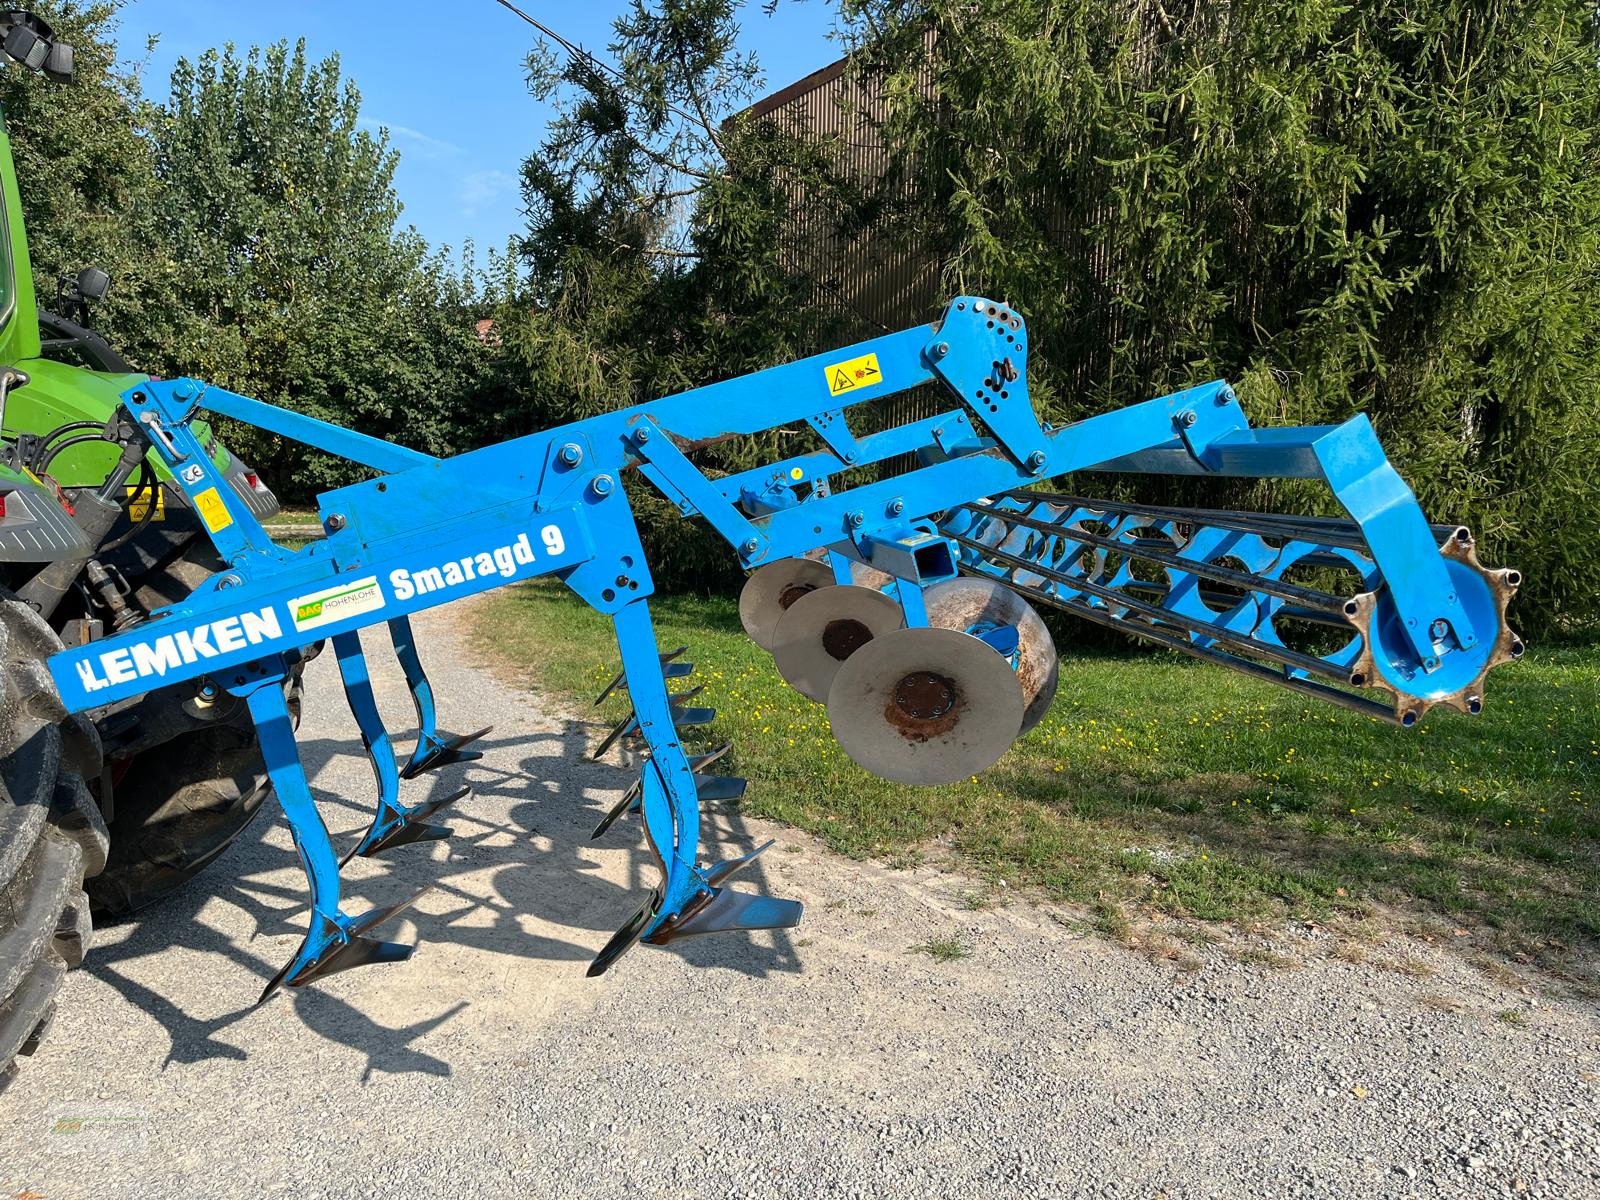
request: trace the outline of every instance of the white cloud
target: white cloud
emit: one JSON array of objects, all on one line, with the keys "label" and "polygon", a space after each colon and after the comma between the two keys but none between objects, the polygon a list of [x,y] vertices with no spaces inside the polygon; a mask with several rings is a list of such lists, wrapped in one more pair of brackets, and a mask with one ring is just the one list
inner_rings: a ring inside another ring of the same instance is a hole
[{"label": "white cloud", "polygon": [[469,173],[460,180],[456,197],[462,208],[463,216],[475,217],[481,207],[497,200],[503,195],[516,189],[520,185],[517,177],[498,169],[485,169]]},{"label": "white cloud", "polygon": [[403,144],[402,150],[423,159],[436,160],[457,156],[462,153],[462,148],[451,142],[436,138],[409,127],[362,116],[358,121],[359,126],[372,131],[387,131],[392,140]]}]

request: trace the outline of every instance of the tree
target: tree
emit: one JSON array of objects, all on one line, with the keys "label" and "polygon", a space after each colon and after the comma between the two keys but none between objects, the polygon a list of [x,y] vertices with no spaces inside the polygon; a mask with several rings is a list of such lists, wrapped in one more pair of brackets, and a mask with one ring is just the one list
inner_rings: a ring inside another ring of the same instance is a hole
[{"label": "tree", "polygon": [[[845,0],[861,72],[879,78],[887,105],[874,115],[894,166],[885,182],[893,237],[938,255],[949,288],[1010,297],[1031,317],[1039,390],[1055,417],[1075,417],[1213,376],[1235,379],[1248,408],[1262,421],[1324,423],[1366,410],[1431,514],[1473,525],[1489,559],[1515,562],[1526,578],[1516,620],[1546,631],[1595,617],[1600,550],[1588,522],[1563,521],[1562,512],[1588,511],[1592,465],[1600,451],[1600,332],[1591,297],[1600,293],[1600,65],[1593,6],[1566,0],[1370,0],[1250,0],[1226,6],[1043,0]],[[1288,506],[1304,500],[1296,488],[1256,488],[1255,500]]]},{"label": "tree", "polygon": [[[341,74],[336,56],[312,65],[302,43],[237,53],[232,46],[177,63],[168,102],[150,122],[160,200],[153,222],[172,279],[166,326],[154,335],[149,352],[166,371],[192,373],[241,392],[433,453],[460,449],[462,414],[473,410],[473,393],[488,373],[488,350],[474,333],[478,299],[471,277],[432,257],[415,229],[397,229],[401,209],[392,182],[397,157],[385,140],[359,129],[359,93]],[[249,456],[300,492],[349,480],[349,466],[242,428],[229,433]]]},{"label": "tree", "polygon": [[[795,178],[823,179],[827,148],[803,145],[738,115],[758,94],[762,78],[756,58],[737,49],[736,0],[633,0],[607,51],[613,66],[579,47],[542,42],[529,63],[534,93],[557,102],[558,116],[522,171],[529,229],[516,247],[524,278],[501,312],[507,348],[526,373],[516,422],[523,428],[539,427],[653,399],[814,350],[825,322],[810,302],[810,284],[783,268],[784,188]],[[731,577],[726,550],[641,487],[635,496],[659,575],[671,584],[707,589]],[[775,441],[770,436],[703,450],[696,461],[711,472],[749,464]]]},{"label": "tree", "polygon": [[13,66],[0,72],[0,93],[18,176],[31,258],[42,307],[52,305],[55,281],[91,264],[108,269],[115,282],[110,297],[96,308],[96,319],[117,340],[142,339],[143,318],[159,282],[160,253],[154,252],[148,222],[154,179],[151,149],[138,131],[145,111],[135,74],[118,66],[112,32],[117,3],[62,0],[29,6],[77,50],[74,82],[65,86]]}]

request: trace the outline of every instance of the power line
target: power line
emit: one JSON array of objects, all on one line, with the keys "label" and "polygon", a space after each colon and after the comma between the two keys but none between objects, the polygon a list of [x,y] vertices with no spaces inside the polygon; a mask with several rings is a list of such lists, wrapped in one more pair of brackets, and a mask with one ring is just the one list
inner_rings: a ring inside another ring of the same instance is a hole
[{"label": "power line", "polygon": [[[567,39],[508,0],[495,0],[498,4],[518,17],[565,50],[570,57],[611,76],[626,87],[628,80],[619,70],[594,55],[578,44]],[[663,99],[665,108],[682,119],[705,128],[715,141],[715,134],[703,118],[690,113]]]}]

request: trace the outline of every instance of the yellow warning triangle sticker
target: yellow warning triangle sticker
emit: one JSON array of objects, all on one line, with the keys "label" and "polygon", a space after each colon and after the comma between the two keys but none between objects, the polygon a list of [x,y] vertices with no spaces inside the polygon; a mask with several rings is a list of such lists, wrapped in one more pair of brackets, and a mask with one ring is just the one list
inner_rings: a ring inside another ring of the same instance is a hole
[{"label": "yellow warning triangle sticker", "polygon": [[831,395],[836,396],[844,392],[878,383],[882,377],[876,354],[868,354],[842,362],[828,365],[825,369],[825,377]]}]

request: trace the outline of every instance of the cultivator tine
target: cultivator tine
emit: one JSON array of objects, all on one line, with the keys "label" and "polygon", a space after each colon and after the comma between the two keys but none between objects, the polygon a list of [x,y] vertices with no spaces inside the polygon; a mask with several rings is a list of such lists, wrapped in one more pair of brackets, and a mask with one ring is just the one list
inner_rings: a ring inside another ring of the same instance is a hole
[{"label": "cultivator tine", "polygon": [[469,734],[452,736],[439,734],[432,690],[417,653],[414,633],[407,617],[399,616],[388,621],[392,641],[412,696],[419,724],[418,741],[408,762],[400,771],[401,779],[410,779],[428,771],[457,763],[479,760],[482,752],[464,750],[465,747],[492,732],[493,726],[485,727]]},{"label": "cultivator tine", "polygon": [[709,707],[676,707],[672,710],[675,728],[689,728],[705,726],[710,724],[716,719],[716,709]]},{"label": "cultivator tine", "polygon": [[[459,763],[476,761],[482,758],[482,751],[463,751],[465,747],[486,736],[493,731],[494,726],[487,726],[470,733],[442,739],[436,735],[420,737],[412,758],[400,771],[401,779],[411,779],[428,772]],[[424,752],[424,746],[430,747]]]},{"label": "cultivator tine", "polygon": [[360,966],[408,960],[414,952],[415,946],[366,937],[364,934],[407,910],[431,889],[426,888],[415,895],[396,904],[370,911],[341,925],[319,915],[314,919],[322,924],[318,937],[324,948],[291,973],[299,955],[267,985],[256,1004],[264,1002],[281,986],[300,987],[314,980]]},{"label": "cultivator tine", "polygon": [[282,986],[298,987],[318,977],[369,963],[401,961],[412,955],[413,946],[367,938],[366,934],[410,906],[423,892],[400,904],[351,917],[341,911],[339,873],[330,838],[313,799],[295,746],[293,727],[279,674],[256,681],[246,700],[257,729],[264,764],[289,826],[312,896],[309,928],[298,951],[264,988],[257,1004],[265,1001]]},{"label": "cultivator tine", "polygon": [[604,973],[618,959],[639,940],[642,933],[655,919],[659,912],[661,900],[659,889],[655,889],[637,913],[615,932],[591,963],[586,972],[586,977],[595,977]]},{"label": "cultivator tine", "polygon": [[792,900],[724,888],[717,891],[707,903],[685,916],[669,928],[665,927],[640,939],[652,945],[665,945],[679,937],[723,932],[791,928],[798,926],[803,914],[803,905]]},{"label": "cultivator tine", "polygon": [[471,793],[467,786],[444,798],[408,809],[399,799],[400,778],[390,738],[378,712],[359,636],[353,632],[333,636],[332,642],[349,704],[372,764],[379,791],[377,807],[367,831],[346,856],[345,862],[358,855],[366,857],[400,845],[447,838],[451,831],[446,827],[426,824],[426,818]]},{"label": "cultivator tine", "polygon": [[591,840],[597,840],[604,836],[615,823],[625,815],[637,809],[638,801],[638,784],[628,789],[615,805],[609,810],[597,825],[591,834]]},{"label": "cultivator tine", "polygon": [[[731,741],[707,753],[690,756],[689,763],[695,778],[699,797],[703,800],[736,799],[743,795],[748,782],[736,777],[713,776],[701,774],[702,768],[712,765],[729,752],[732,747]],[[601,838],[622,815],[638,810],[642,789],[642,778],[629,787],[592,833],[591,840]],[[734,795],[715,794],[719,789],[710,785],[710,781],[724,779],[739,785]]]},{"label": "cultivator tine", "polygon": [[[672,651],[663,653],[659,656],[662,676],[667,679],[684,678],[693,673],[694,664],[677,661],[688,649],[686,644]],[[596,698],[594,704],[597,708],[617,690],[626,688],[626,673],[619,671]]]},{"label": "cultivator tine", "polygon": [[610,748],[626,734],[630,733],[638,728],[638,721],[636,716],[631,710],[628,715],[610,729],[592,754],[591,758],[596,761],[603,757]]},{"label": "cultivator tine", "polygon": [[733,891],[721,885],[753,862],[774,844],[775,840],[769,841],[740,857],[713,865],[704,874],[705,882],[715,890],[699,907],[686,911],[678,921],[647,936],[643,940],[651,944],[665,944],[676,938],[719,932],[795,927],[801,919],[802,907],[798,902],[763,895]]},{"label": "cultivator tine", "polygon": [[472,794],[472,787],[464,785],[444,796],[403,810],[404,820],[394,823],[387,831],[374,838],[370,834],[357,849],[352,851],[345,861],[356,855],[371,857],[393,848],[418,842],[444,840],[451,836],[451,830],[447,826],[429,824],[427,819]]},{"label": "cultivator tine", "polygon": [[698,773],[704,768],[712,765],[719,761],[732,750],[732,742],[726,742],[710,751],[689,757],[689,763],[692,770]]},{"label": "cultivator tine", "polygon": [[[716,711],[713,707],[689,706],[687,702],[698,696],[705,689],[703,684],[681,693],[674,694],[669,697],[674,726],[680,728],[707,725],[715,719]],[[631,710],[626,716],[611,728],[591,756],[593,760],[598,760],[624,736],[638,734],[640,727],[637,710]]]},{"label": "cultivator tine", "polygon": [[746,867],[775,844],[775,839],[771,839],[743,856],[716,864],[706,871],[706,881],[713,886],[718,886]]},{"label": "cultivator tine", "polygon": [[[621,608],[613,617],[625,671],[629,671],[636,714],[630,719],[649,751],[636,792],[643,817],[645,837],[664,878],[644,906],[607,943],[589,969],[590,976],[602,973],[638,939],[661,945],[683,932],[787,927],[799,922],[800,906],[794,902],[740,895],[714,886],[707,871],[696,866],[701,782],[715,777],[697,776],[694,765],[708,765],[727,752],[721,747],[693,763],[683,752],[676,729],[697,711],[684,705],[699,689],[677,696],[669,695],[658,668],[650,618],[643,600]],[[724,870],[716,877],[725,878],[732,871]]]},{"label": "cultivator tine", "polygon": [[748,781],[742,777],[695,774],[695,780],[698,799],[703,803],[731,802],[742,798],[748,787]]},{"label": "cultivator tine", "polygon": [[[697,797],[700,801],[710,803],[732,801],[742,798],[748,788],[748,781],[740,777],[696,774],[694,775]],[[591,840],[596,840],[603,836],[618,819],[639,809],[640,785],[635,783],[599,823],[591,835]]]}]

